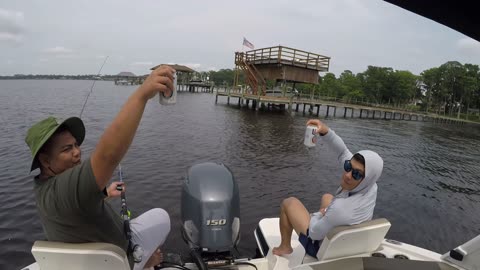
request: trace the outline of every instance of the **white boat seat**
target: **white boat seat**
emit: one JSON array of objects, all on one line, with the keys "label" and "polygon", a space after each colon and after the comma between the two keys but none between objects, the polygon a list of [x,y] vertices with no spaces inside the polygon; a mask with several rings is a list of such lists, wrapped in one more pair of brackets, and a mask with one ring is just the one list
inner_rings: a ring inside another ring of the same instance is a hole
[{"label": "white boat seat", "polygon": [[391,225],[391,223],[385,218],[376,219],[355,225],[345,226],[338,226],[331,230],[323,240],[316,257],[321,261],[324,260],[328,260],[343,257],[365,254],[369,255],[378,248],[384,239]]},{"label": "white boat seat", "polygon": [[[318,260],[327,260],[342,257],[361,255],[370,256],[370,254],[378,248],[384,239],[386,234],[391,226],[390,222],[383,218],[381,218],[355,225],[345,226],[339,226],[330,231],[324,239],[317,254]],[[275,256],[271,254],[272,248],[280,244],[279,218],[268,218],[260,220],[258,229],[254,232],[259,247],[263,247],[260,251],[262,255],[267,257],[273,262],[270,269],[278,269],[283,268],[280,266],[286,266],[290,269],[303,263],[315,262],[317,259],[306,254],[305,250],[298,240],[298,236],[294,231],[292,234],[291,244],[293,249],[293,253],[286,256]]]},{"label": "white boat seat", "polygon": [[127,256],[124,250],[115,245],[107,243],[84,243],[78,244],[44,241],[36,241],[33,246],[31,251],[38,265],[40,270],[64,270],[62,269],[77,270],[85,269],[92,270],[107,270],[111,269],[122,270],[130,270]]}]

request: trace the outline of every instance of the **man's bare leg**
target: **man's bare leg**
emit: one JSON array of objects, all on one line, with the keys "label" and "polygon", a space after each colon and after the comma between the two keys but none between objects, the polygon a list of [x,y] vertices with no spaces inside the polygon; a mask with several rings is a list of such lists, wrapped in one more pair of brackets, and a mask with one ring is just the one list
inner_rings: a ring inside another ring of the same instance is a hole
[{"label": "man's bare leg", "polygon": [[157,249],[151,256],[146,263],[144,267],[144,269],[153,267],[158,265],[163,262],[163,254],[160,249]]},{"label": "man's bare leg", "polygon": [[309,226],[310,219],[310,215],[308,211],[302,203],[296,198],[291,197],[284,200],[281,205],[280,220],[280,224],[281,242],[280,246],[273,248],[272,253],[279,256],[292,253],[293,251],[291,244],[291,236],[294,229],[298,234],[302,233],[305,234]]}]

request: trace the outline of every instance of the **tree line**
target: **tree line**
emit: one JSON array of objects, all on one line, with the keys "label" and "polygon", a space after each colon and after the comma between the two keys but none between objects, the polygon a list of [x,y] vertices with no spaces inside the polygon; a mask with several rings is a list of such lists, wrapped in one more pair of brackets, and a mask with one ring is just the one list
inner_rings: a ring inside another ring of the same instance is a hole
[{"label": "tree line", "polygon": [[[342,102],[375,106],[400,107],[404,109],[434,113],[473,120],[480,120],[480,69],[478,65],[472,64],[462,64],[456,61],[449,61],[439,66],[425,70],[418,75],[404,70],[395,70],[389,67],[368,66],[365,71],[356,74],[346,69],[338,77],[332,73],[327,73],[319,78],[317,85],[298,83],[286,83],[283,88],[287,94],[292,93],[302,97],[342,101]],[[193,78],[205,81],[213,81],[216,87],[233,87],[235,71],[231,69],[221,69],[217,71],[195,72]],[[0,79],[91,79],[112,80],[117,75],[104,75],[99,78],[94,75],[19,75],[12,76],[0,76]],[[283,82],[267,81],[267,89],[279,87]],[[244,74],[240,72],[240,82],[244,82]]]},{"label": "tree line", "polygon": [[[294,88],[301,96],[328,99],[333,99],[344,102],[379,106],[400,107],[411,110],[429,112],[456,117],[460,117],[473,119],[478,117],[480,106],[480,70],[478,65],[470,64],[462,64],[456,61],[449,61],[439,66],[425,70],[418,75],[404,70],[395,70],[389,67],[368,66],[365,71],[356,74],[346,69],[338,77],[331,72],[321,76],[317,85],[297,83]],[[232,87],[234,77],[234,70],[230,69],[220,69],[222,70],[197,73],[200,78],[207,78],[218,86]],[[281,82],[270,82],[266,82],[270,89]],[[291,82],[286,88],[293,88]]]}]

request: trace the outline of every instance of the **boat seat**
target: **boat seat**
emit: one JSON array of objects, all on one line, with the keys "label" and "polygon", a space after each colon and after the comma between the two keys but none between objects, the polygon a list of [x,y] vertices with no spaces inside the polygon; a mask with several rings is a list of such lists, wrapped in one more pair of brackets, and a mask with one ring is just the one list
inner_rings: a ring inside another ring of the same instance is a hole
[{"label": "boat seat", "polygon": [[355,225],[345,226],[340,226],[336,227],[329,232],[323,240],[316,257],[321,261],[343,257],[363,254],[367,254],[369,255],[377,249],[384,239],[391,225],[387,219],[383,218],[376,219]]},{"label": "boat seat", "polygon": [[368,256],[379,247],[383,240],[391,225],[389,221],[383,218],[368,221],[357,225],[343,226],[336,227],[327,234],[322,243],[316,258],[306,255],[305,250],[298,240],[298,236],[294,231],[292,234],[291,244],[294,251],[290,254],[285,256],[274,256],[271,251],[274,247],[279,245],[281,240],[279,228],[279,218],[266,218],[259,221],[259,226],[255,232],[255,236],[262,255],[268,258],[273,264],[268,269],[279,269],[282,267],[292,268],[301,264],[306,263],[343,257],[362,255]]},{"label": "boat seat", "polygon": [[38,265],[40,270],[59,270],[63,269],[76,270],[84,269],[93,270],[106,270],[110,269],[123,270],[130,270],[129,263],[125,251],[119,247],[115,245],[107,243],[82,243],[78,244],[46,241],[36,241],[33,246],[31,251]]}]

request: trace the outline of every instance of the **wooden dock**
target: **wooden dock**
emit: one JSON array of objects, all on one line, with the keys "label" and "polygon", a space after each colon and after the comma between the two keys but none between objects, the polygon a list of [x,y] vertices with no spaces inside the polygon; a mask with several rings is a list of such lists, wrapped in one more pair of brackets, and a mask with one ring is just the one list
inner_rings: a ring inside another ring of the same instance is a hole
[{"label": "wooden dock", "polygon": [[188,82],[177,84],[177,91],[181,92],[202,93],[213,93],[214,86],[213,83],[209,82],[197,81],[191,81],[189,82]]},{"label": "wooden dock", "polygon": [[[330,63],[330,57],[297,49],[281,46],[277,46],[235,53],[235,69],[234,88],[216,91],[215,103],[219,102],[218,97],[226,96],[228,105],[233,97],[240,107],[250,107],[255,110],[268,110],[272,108],[298,112],[302,108],[303,115],[307,113],[311,115],[330,117],[354,117],[369,119],[402,120],[415,121],[431,121],[443,123],[452,123],[456,124],[475,123],[471,121],[444,117],[438,115],[407,111],[400,108],[388,107],[379,107],[366,105],[350,104],[334,101],[315,99],[313,91],[308,98],[291,95],[287,97],[285,95],[288,91],[287,83],[292,83],[292,93],[296,83],[301,83],[314,85],[318,84],[320,72],[328,72]],[[268,95],[267,80],[274,81],[276,86],[279,82],[283,96]],[[241,71],[244,75],[244,80],[239,80]]]},{"label": "wooden dock", "polygon": [[[282,110],[294,111],[298,112],[301,107],[303,114],[307,113],[310,115],[320,116],[322,111],[322,116],[329,117],[335,117],[352,118],[356,117],[360,118],[369,119],[399,120],[418,121],[431,121],[440,123],[459,124],[464,124],[470,121],[444,117],[436,115],[430,115],[422,113],[411,112],[393,108],[375,107],[364,106],[331,101],[326,101],[315,99],[302,99],[290,97],[286,97],[264,96],[248,94],[241,91],[229,89],[225,91],[217,90],[215,99],[215,103],[218,103],[218,97],[227,97],[227,104],[230,104],[232,98],[236,100],[239,107],[251,108],[255,110],[268,110],[272,108],[277,107]],[[323,106],[324,110],[320,110]]]},{"label": "wooden dock", "polygon": [[212,93],[214,86],[212,82],[200,80],[194,77],[195,70],[192,69],[184,65],[172,64],[161,64],[151,68],[152,71],[164,65],[169,66],[176,70],[177,74],[177,91],[181,92],[202,93]]}]

